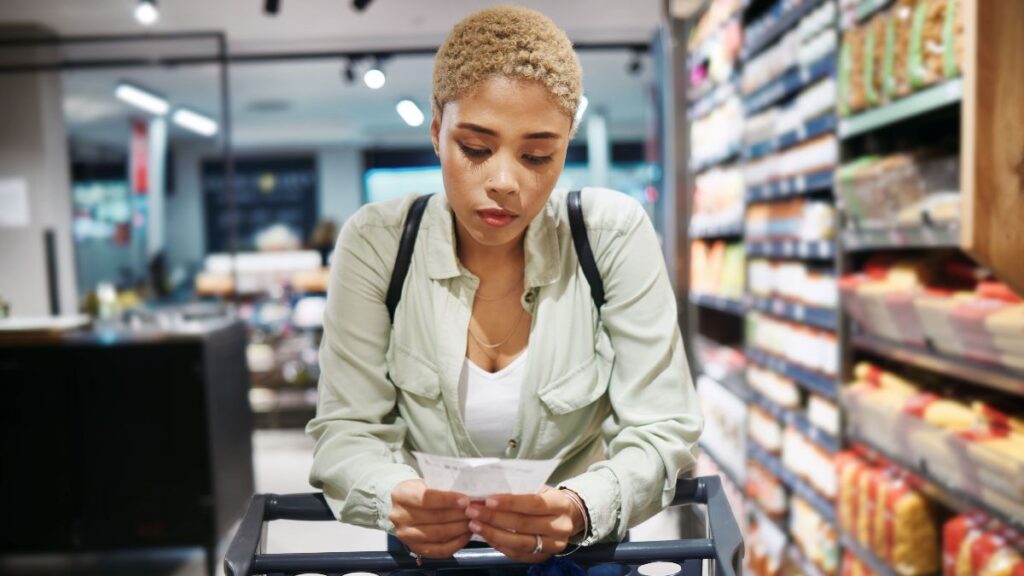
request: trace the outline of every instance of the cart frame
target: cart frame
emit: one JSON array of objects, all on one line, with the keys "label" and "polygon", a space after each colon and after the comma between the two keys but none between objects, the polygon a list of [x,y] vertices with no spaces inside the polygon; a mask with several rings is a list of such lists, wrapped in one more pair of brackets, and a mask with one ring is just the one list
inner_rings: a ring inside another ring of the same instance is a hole
[{"label": "cart frame", "polygon": [[[266,523],[273,520],[336,521],[321,493],[283,495],[258,494],[253,497],[234,537],[230,543],[224,561],[224,568],[226,576],[291,575],[306,573],[341,574],[358,571],[384,573],[401,570],[435,571],[439,569],[497,568],[528,566],[511,560],[492,548],[469,548],[458,551],[452,558],[440,560],[424,559],[420,567],[412,557],[381,551],[265,554]],[[586,566],[605,563],[642,564],[658,561],[683,562],[690,560],[714,560],[714,575],[719,576],[741,576],[744,547],[739,527],[723,491],[721,480],[717,475],[678,480],[675,499],[670,506],[696,503],[706,505],[710,537],[656,542],[634,542],[595,545],[575,551],[570,558],[577,563]]]}]

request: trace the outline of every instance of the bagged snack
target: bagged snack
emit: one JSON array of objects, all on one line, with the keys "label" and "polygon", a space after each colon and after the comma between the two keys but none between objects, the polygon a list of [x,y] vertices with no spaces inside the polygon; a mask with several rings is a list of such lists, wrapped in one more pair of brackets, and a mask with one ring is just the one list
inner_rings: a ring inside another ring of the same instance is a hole
[{"label": "bagged snack", "polygon": [[885,102],[883,80],[886,33],[888,18],[881,14],[871,20],[870,24],[866,27],[864,45],[864,79],[865,95],[868,106],[875,107]]},{"label": "bagged snack", "polygon": [[943,44],[945,17],[949,0],[921,0],[915,10],[912,26],[908,73],[912,90],[917,90],[936,83],[945,77],[945,48]]},{"label": "bagged snack", "polygon": [[933,573],[939,569],[940,563],[939,536],[934,508],[930,502],[901,479],[897,479],[887,487],[885,504],[886,512],[884,528],[885,542],[885,552],[883,556],[898,574],[905,576],[915,576]]},{"label": "bagged snack", "polygon": [[908,74],[908,66],[911,40],[912,22],[918,0],[897,0],[890,12],[890,24],[893,30],[893,41],[891,55],[888,64],[892,68],[886,93],[890,98],[900,97],[910,94],[911,90]]},{"label": "bagged snack", "polygon": [[850,58],[849,97],[849,106],[851,111],[857,112],[865,109],[868,106],[865,81],[865,51],[866,29],[855,28],[847,31],[846,35],[849,39]]},{"label": "bagged snack", "polygon": [[977,515],[961,514],[947,521],[943,529],[943,576],[957,576],[957,563],[962,550],[963,543],[970,535],[980,533],[983,518]]}]

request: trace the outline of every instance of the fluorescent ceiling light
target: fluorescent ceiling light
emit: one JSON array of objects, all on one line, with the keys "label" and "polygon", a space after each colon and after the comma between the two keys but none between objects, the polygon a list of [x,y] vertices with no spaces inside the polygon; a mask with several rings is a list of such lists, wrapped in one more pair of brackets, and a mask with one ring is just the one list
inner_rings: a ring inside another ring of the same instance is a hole
[{"label": "fluorescent ceiling light", "polygon": [[579,124],[588,106],[589,102],[587,97],[584,94],[581,98],[578,108],[576,112],[575,119],[576,124]]},{"label": "fluorescent ceiling light", "polygon": [[383,71],[377,67],[373,67],[366,71],[364,75],[364,83],[370,88],[376,90],[382,88],[386,82],[386,77]]},{"label": "fluorescent ceiling light", "polygon": [[151,113],[160,116],[165,115],[169,109],[169,105],[166,100],[152,93],[127,83],[120,83],[115,90],[115,95],[118,99]]},{"label": "fluorescent ceiling light", "polygon": [[396,110],[402,118],[409,126],[418,127],[422,125],[425,118],[423,113],[417,105],[412,100],[406,99],[402,99],[396,106]]},{"label": "fluorescent ceiling light", "polygon": [[172,119],[175,124],[207,137],[212,136],[218,132],[218,125],[216,121],[206,116],[184,108],[179,108],[174,113]]},{"label": "fluorescent ceiling light", "polygon": [[136,7],[134,14],[137,21],[141,24],[147,26],[153,25],[159,18],[159,12],[155,4],[155,0],[140,0],[138,5]]}]

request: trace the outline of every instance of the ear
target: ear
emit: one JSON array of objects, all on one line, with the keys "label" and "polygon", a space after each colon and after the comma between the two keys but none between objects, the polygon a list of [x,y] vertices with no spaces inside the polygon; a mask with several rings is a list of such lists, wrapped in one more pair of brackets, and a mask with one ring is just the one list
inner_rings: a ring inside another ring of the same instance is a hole
[{"label": "ear", "polygon": [[431,138],[434,150],[436,155],[440,156],[440,149],[439,145],[440,139],[440,135],[441,121],[438,115],[433,115],[430,127]]}]

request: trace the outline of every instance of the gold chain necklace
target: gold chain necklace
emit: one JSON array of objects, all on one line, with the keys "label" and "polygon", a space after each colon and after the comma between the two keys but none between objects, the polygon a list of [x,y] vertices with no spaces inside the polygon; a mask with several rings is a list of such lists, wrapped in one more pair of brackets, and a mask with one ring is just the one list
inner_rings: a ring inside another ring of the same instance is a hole
[{"label": "gold chain necklace", "polygon": [[491,350],[499,348],[508,342],[518,329],[522,321],[522,319],[525,314],[525,309],[520,306],[520,313],[514,326],[509,334],[501,341],[495,344],[487,344],[474,334],[473,329],[468,329],[470,336],[475,340],[478,345],[487,350]]}]

